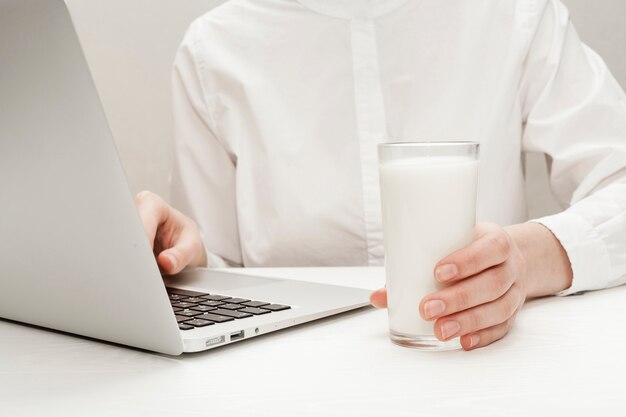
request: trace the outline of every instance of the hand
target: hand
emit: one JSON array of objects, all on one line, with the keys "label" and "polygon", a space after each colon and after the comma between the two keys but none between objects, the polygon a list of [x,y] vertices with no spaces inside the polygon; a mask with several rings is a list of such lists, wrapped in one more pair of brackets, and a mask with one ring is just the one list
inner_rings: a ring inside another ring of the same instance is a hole
[{"label": "hand", "polygon": [[147,235],[160,268],[163,273],[170,275],[180,272],[186,267],[204,267],[207,263],[206,253],[200,235],[199,229],[195,222],[170,206],[156,194],[148,191],[143,191],[136,195],[135,201]]},{"label": "hand", "polygon": [[[449,286],[425,297],[420,304],[419,313],[424,320],[434,321],[434,332],[438,339],[445,341],[460,336],[463,349],[468,350],[485,346],[505,336],[511,327],[528,294],[527,281],[527,260],[518,246],[504,228],[496,225],[479,225],[476,230],[476,239],[467,246],[451,254],[439,261],[435,268],[435,278],[440,282]],[[372,294],[371,299],[373,305],[380,307],[386,307],[386,291],[382,289]]]}]

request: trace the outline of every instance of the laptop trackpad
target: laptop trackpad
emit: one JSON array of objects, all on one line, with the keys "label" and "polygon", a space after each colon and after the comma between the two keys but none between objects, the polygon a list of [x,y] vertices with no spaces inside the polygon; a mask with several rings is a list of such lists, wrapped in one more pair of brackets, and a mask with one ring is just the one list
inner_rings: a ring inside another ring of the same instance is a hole
[{"label": "laptop trackpad", "polygon": [[190,289],[194,288],[200,291],[222,291],[227,292],[243,288],[247,288],[275,284],[284,280],[283,279],[256,277],[232,273],[222,272],[206,269],[197,269],[195,270],[187,271],[174,276],[163,277],[166,286],[171,287],[183,286]]}]

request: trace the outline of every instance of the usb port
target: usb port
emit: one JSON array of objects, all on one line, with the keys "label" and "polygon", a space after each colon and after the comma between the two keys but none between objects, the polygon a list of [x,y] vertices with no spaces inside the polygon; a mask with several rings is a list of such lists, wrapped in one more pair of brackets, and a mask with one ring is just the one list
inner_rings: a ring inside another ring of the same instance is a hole
[{"label": "usb port", "polygon": [[245,338],[244,337],[244,330],[230,334],[230,341],[234,341]]}]

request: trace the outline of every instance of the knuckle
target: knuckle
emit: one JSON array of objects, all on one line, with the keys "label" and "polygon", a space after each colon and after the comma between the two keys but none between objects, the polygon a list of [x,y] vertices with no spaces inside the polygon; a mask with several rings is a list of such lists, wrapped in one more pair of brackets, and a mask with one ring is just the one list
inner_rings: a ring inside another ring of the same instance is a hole
[{"label": "knuckle", "polygon": [[479,272],[480,266],[480,257],[478,253],[473,251],[468,253],[464,262],[467,270],[471,272],[469,273],[475,274],[473,273]]},{"label": "knuckle", "polygon": [[146,190],[141,190],[143,191],[138,192],[135,197],[135,200],[139,202],[142,201],[144,201],[149,196],[151,192]]},{"label": "knuckle", "polygon": [[464,310],[470,307],[470,294],[466,291],[458,291],[453,295],[454,303],[457,307],[457,311],[462,310]]},{"label": "knuckle", "polygon": [[478,313],[474,312],[468,312],[465,319],[467,327],[466,331],[473,331],[478,330],[482,328],[482,319],[480,315]]},{"label": "knuckle", "polygon": [[507,233],[503,232],[499,233],[495,233],[491,238],[490,242],[490,246],[500,254],[501,256],[506,257],[510,253],[512,245],[511,239]]},{"label": "knuckle", "polygon": [[503,267],[497,267],[492,270],[491,281],[493,288],[499,297],[506,293],[506,292],[511,286],[511,275],[508,269]]},{"label": "knuckle", "polygon": [[520,254],[521,255],[516,257],[516,267],[519,273],[523,275],[527,274],[528,264],[526,258]]},{"label": "knuckle", "polygon": [[196,244],[201,241],[200,232],[196,224],[190,219],[181,213],[174,209],[170,209],[170,218],[174,221],[181,232],[186,238],[190,243]]},{"label": "knuckle", "polygon": [[144,190],[136,194],[135,199],[135,203],[139,206],[146,205],[144,204],[149,203],[155,200],[156,195],[150,191]]},{"label": "knuckle", "polygon": [[504,324],[504,334],[506,334],[512,329],[514,322],[514,318],[509,318],[511,319],[506,320]]},{"label": "knuckle", "polygon": [[501,295],[508,289],[510,279],[509,278],[509,274],[506,268],[498,267],[493,270],[492,275],[492,282],[495,290]]},{"label": "knuckle", "polygon": [[503,302],[503,311],[506,318],[508,319],[514,315],[517,310],[519,304],[517,300],[518,300],[518,298],[516,294],[507,294],[510,296],[505,297],[502,302]]}]

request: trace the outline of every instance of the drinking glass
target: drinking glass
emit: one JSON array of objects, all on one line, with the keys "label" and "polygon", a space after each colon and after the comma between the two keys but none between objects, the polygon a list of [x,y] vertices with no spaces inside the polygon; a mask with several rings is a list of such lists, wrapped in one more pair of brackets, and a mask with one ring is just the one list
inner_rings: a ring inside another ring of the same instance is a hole
[{"label": "drinking glass", "polygon": [[471,242],[476,220],[479,158],[479,144],[475,142],[401,142],[380,144],[378,148],[384,240],[390,338],[396,344],[423,350],[448,350],[461,348],[459,337],[443,343],[434,336],[433,322],[424,321],[419,314],[419,305],[423,297],[444,287],[435,280],[434,269],[438,261]]}]

